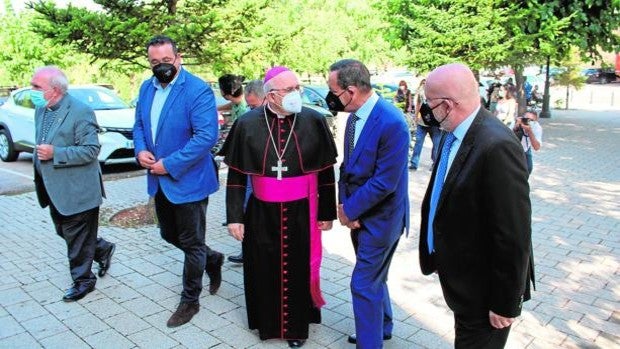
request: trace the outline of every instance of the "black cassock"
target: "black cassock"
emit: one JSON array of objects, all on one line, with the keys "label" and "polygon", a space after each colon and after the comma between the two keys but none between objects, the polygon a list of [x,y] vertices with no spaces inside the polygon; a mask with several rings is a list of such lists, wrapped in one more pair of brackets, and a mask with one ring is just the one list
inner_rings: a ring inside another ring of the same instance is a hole
[{"label": "black cassock", "polygon": [[[336,207],[334,166],[337,155],[335,144],[324,117],[313,110],[304,107],[300,113],[279,118],[267,108],[259,107],[245,114],[235,122],[223,147],[224,161],[229,167],[226,202],[228,223],[245,223],[245,233],[242,245],[246,304],[250,329],[258,329],[260,338],[307,339],[309,323],[320,323],[320,307],[315,304],[311,295],[311,270],[310,265],[311,245],[309,213],[310,202],[308,198],[281,202],[268,202],[258,199],[254,192],[250,197],[244,215],[244,202],[248,178],[267,177],[272,180],[278,175],[277,171],[271,169],[278,164],[278,156],[274,150],[274,141],[278,148],[278,154],[282,154],[282,166],[288,169],[280,173],[284,180],[315,173],[318,179],[318,208],[316,214],[318,221],[331,221],[336,219]],[[272,187],[282,182],[274,181]],[[288,141],[293,124],[293,133]]]}]

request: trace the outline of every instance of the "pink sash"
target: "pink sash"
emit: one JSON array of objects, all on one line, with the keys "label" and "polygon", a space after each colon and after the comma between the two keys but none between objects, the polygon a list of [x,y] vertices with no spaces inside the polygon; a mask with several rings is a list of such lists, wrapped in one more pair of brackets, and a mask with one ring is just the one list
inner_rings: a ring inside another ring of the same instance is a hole
[{"label": "pink sash", "polygon": [[309,203],[310,245],[310,289],[311,295],[314,305],[318,308],[322,307],[325,303],[320,290],[320,268],[322,256],[322,251],[321,232],[318,226],[318,177],[316,173],[312,173],[307,175],[296,177],[283,178],[279,180],[273,177],[257,176],[251,176],[252,182],[253,193],[255,197],[262,201],[269,202],[284,202],[297,200],[308,197]]}]

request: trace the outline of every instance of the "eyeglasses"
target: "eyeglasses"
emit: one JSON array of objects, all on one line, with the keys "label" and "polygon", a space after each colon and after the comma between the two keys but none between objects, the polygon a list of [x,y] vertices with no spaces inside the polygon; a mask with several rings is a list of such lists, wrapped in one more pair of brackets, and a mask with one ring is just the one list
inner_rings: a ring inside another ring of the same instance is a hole
[{"label": "eyeglasses", "polygon": [[295,85],[297,86],[292,87],[277,89],[271,89],[270,92],[283,92],[286,94],[288,94],[296,91],[302,93],[303,91],[303,87],[299,85]]},{"label": "eyeglasses", "polygon": [[[458,104],[458,101],[454,101],[452,98],[446,97],[439,97],[435,98],[427,98],[427,103],[428,103],[433,100],[437,100],[439,99],[442,101],[430,109],[433,110],[440,106],[442,104],[447,100],[451,100],[453,103]],[[429,105],[430,107],[430,104]]]}]

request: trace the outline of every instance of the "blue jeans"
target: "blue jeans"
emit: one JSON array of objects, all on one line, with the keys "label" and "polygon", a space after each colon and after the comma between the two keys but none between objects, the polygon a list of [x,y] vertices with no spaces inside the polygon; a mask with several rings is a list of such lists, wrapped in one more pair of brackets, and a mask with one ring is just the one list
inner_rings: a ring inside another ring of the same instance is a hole
[{"label": "blue jeans", "polygon": [[441,133],[440,128],[435,126],[431,127],[417,125],[416,132],[415,143],[411,160],[410,165],[412,168],[417,169],[419,164],[420,158],[421,153],[425,139],[427,133],[430,133],[431,140],[433,144],[431,157],[434,163],[436,156],[436,146],[439,142]]}]

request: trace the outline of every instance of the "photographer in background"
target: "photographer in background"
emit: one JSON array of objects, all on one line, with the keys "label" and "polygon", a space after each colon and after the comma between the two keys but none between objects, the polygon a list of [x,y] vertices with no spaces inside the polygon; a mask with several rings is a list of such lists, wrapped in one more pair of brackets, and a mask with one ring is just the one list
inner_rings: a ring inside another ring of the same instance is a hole
[{"label": "photographer in background", "polygon": [[538,121],[538,114],[535,110],[531,109],[525,112],[524,116],[517,118],[513,130],[517,136],[520,139],[526,156],[528,173],[532,174],[533,166],[532,149],[537,151],[541,148],[543,131],[542,127]]}]

